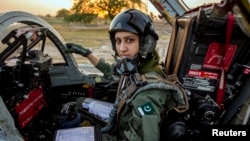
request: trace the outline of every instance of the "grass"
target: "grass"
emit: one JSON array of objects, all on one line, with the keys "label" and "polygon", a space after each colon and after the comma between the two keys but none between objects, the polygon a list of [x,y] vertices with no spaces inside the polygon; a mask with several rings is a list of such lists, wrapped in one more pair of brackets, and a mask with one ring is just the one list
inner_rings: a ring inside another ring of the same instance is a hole
[{"label": "grass", "polygon": [[108,28],[101,29],[97,29],[92,27],[89,29],[85,29],[81,28],[81,26],[79,27],[67,25],[62,26],[60,25],[55,25],[53,26],[62,36],[66,42],[72,42],[77,43],[83,45],[87,47],[99,47],[106,43],[107,42],[109,42]]},{"label": "grass", "polygon": [[60,18],[48,17],[41,17],[45,20],[55,28],[64,39],[67,42],[72,42],[77,43],[83,45],[87,47],[99,47],[103,45],[104,44],[109,43],[108,25],[100,25],[102,26],[94,25],[90,25],[86,26],[83,24],[77,23],[71,24],[73,23],[68,24],[63,21],[64,20]]}]

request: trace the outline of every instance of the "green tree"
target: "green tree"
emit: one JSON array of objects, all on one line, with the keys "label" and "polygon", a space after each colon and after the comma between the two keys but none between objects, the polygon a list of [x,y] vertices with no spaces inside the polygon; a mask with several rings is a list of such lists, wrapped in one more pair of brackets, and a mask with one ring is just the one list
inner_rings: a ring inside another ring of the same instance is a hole
[{"label": "green tree", "polygon": [[75,13],[86,13],[97,14],[102,16],[105,18],[111,19],[112,20],[116,14],[118,14],[122,9],[129,8],[145,9],[146,6],[145,5],[141,0],[74,0],[74,3],[72,8],[71,9],[72,12]]},{"label": "green tree", "polygon": [[96,3],[96,5],[101,12],[105,14],[105,18],[113,19],[115,15],[119,13],[122,9],[127,7],[128,5],[126,1],[122,0],[100,0],[100,2],[98,3]]},{"label": "green tree", "polygon": [[56,17],[65,17],[69,15],[70,13],[70,11],[66,9],[63,8],[63,9],[58,10],[56,14]]},{"label": "green tree", "polygon": [[145,3],[142,2],[142,0],[131,0],[127,2],[130,3],[131,7],[140,9],[144,9],[145,7]]},{"label": "green tree", "polygon": [[77,14],[89,13],[92,14],[97,14],[98,12],[95,6],[95,3],[92,2],[92,0],[74,0],[74,3],[71,9],[72,13]]},{"label": "green tree", "polygon": [[66,21],[67,23],[74,22],[87,24],[85,23],[91,23],[96,17],[97,19],[97,15],[93,14],[71,14],[69,15],[68,15],[64,17],[64,21]]},{"label": "green tree", "polygon": [[47,17],[51,17],[51,15],[49,14],[44,15]]}]

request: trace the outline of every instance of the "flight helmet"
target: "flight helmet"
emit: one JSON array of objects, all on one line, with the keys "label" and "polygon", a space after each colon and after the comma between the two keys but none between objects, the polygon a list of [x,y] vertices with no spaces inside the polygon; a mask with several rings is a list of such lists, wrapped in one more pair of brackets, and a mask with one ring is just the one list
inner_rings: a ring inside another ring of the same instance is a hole
[{"label": "flight helmet", "polygon": [[117,56],[117,53],[115,45],[115,40],[114,35],[115,37],[115,32],[120,31],[126,31],[138,34],[139,38],[139,44],[140,46],[138,55],[142,58],[148,58],[152,57],[157,44],[158,36],[153,27],[151,18],[147,15],[139,10],[135,9],[127,9],[115,16],[110,25],[109,29],[110,39],[112,44],[112,48],[115,52]]}]

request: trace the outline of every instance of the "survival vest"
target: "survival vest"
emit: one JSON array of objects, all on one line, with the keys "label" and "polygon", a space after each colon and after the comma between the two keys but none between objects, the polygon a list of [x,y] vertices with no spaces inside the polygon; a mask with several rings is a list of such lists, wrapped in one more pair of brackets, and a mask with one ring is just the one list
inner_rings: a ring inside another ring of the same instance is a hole
[{"label": "survival vest", "polygon": [[[153,89],[153,88],[169,90],[173,91],[173,95],[172,95],[175,101],[175,102],[172,103],[172,106],[167,106],[173,108],[166,110],[163,114],[163,116],[167,115],[170,110],[174,110],[179,113],[182,113],[188,110],[189,106],[187,95],[184,89],[179,81],[177,76],[175,75],[169,75],[165,78],[163,78],[153,73],[149,73],[143,74],[136,73],[132,75],[134,76],[129,76],[131,83],[128,84],[124,90],[119,89],[121,88],[121,85],[125,84],[121,81],[120,81],[117,92],[117,97],[113,108],[110,113],[110,117],[108,125],[106,127],[102,128],[102,132],[105,133],[110,131],[115,132],[119,118],[121,110],[125,103],[132,99],[136,96],[142,91],[149,89]],[[126,76],[122,76],[120,80],[124,80]]]}]

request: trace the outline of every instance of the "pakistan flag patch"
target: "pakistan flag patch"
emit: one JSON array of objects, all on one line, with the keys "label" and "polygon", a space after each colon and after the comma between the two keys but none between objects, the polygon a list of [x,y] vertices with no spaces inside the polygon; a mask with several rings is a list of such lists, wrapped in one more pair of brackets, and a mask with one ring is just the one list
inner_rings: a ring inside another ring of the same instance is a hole
[{"label": "pakistan flag patch", "polygon": [[145,115],[149,115],[153,113],[154,111],[154,109],[151,103],[149,103],[151,102],[147,103],[143,105],[138,107],[138,109],[139,113],[143,116]]}]

